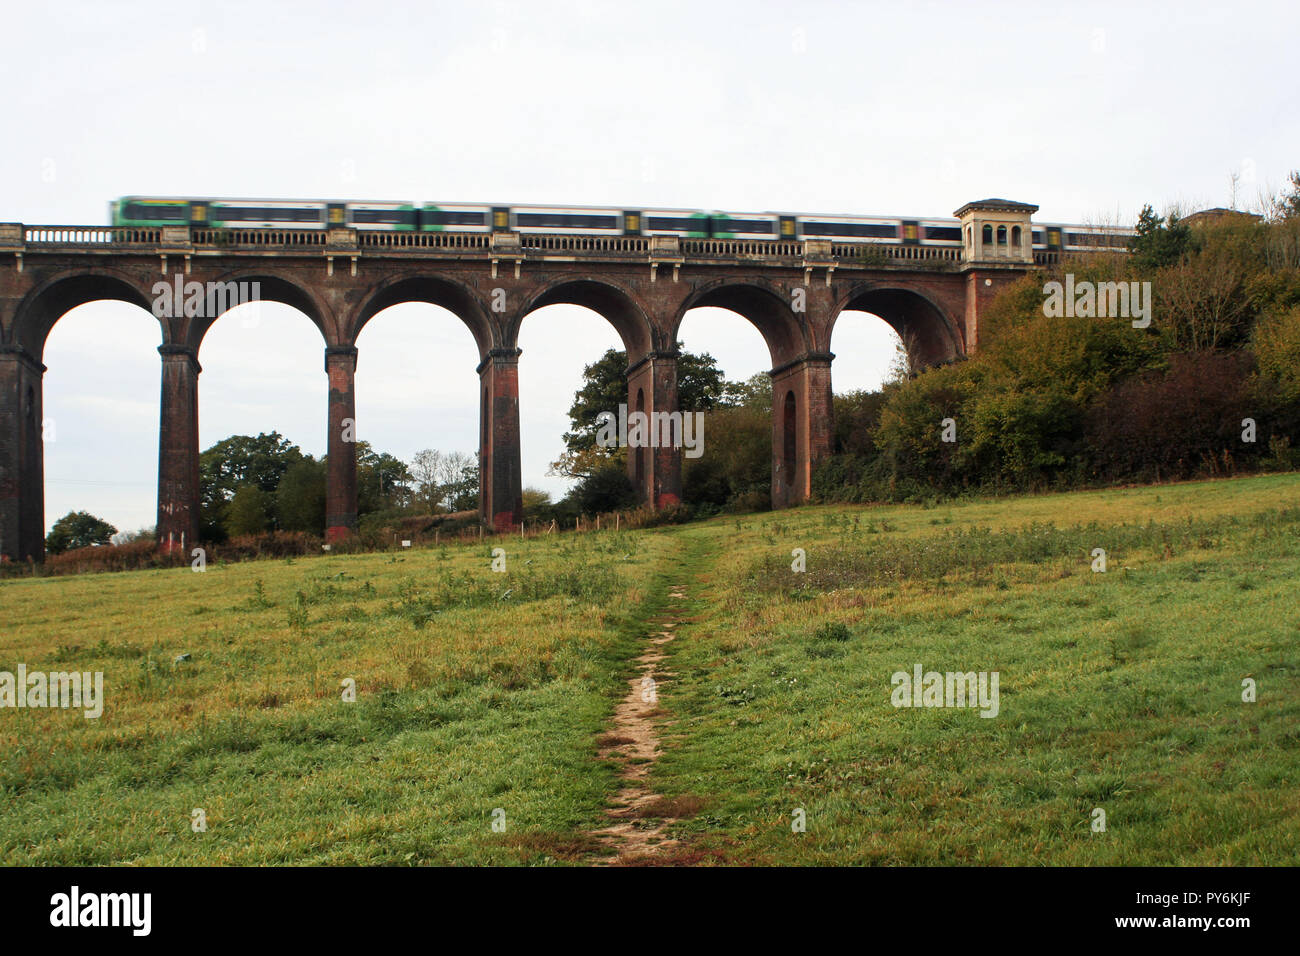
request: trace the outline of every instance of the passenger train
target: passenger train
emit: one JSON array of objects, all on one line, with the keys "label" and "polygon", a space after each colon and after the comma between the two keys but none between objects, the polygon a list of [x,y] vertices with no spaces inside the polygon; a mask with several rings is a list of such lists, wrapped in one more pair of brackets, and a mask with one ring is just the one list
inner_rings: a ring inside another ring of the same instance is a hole
[{"label": "passenger train", "polygon": [[[506,206],[486,204],[456,204],[165,198],[131,196],[111,203],[111,222],[117,226],[158,226],[184,224],[200,227],[237,228],[324,229],[335,225],[359,229],[419,232],[477,232],[500,231],[569,235],[638,236],[674,235],[685,238],[784,240],[827,239],[843,242],[962,247],[961,228],[957,219],[921,219],[781,213],[735,213],[681,209],[636,209],[572,206]],[[1125,249],[1134,231],[1126,228],[1034,223],[1032,244],[1035,250],[1092,251]]]}]

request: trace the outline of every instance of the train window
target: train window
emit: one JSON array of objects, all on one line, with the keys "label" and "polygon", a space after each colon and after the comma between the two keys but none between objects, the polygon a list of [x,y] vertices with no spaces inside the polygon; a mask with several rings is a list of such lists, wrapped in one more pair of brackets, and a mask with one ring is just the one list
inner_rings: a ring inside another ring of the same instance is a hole
[{"label": "train window", "polygon": [[932,240],[943,241],[961,241],[961,234],[960,227],[931,227],[927,226],[925,229],[925,238]]},{"label": "train window", "polygon": [[424,209],[421,214],[422,222],[427,225],[456,226],[477,226],[482,227],[487,225],[487,213],[483,211],[457,211]]},{"label": "train window", "polygon": [[708,232],[707,220],[682,217],[647,216],[647,229],[661,231]]},{"label": "train window", "polygon": [[352,209],[352,222],[357,223],[386,224],[414,224],[416,218],[414,210],[392,210]]},{"label": "train window", "polygon": [[586,214],[532,213],[518,212],[516,216],[516,225],[522,228],[573,228],[596,229],[617,229],[617,216]]},{"label": "train window", "polygon": [[1089,233],[1066,233],[1065,240],[1068,245],[1075,246],[1110,247],[1124,247],[1131,237],[1111,234]]},{"label": "train window", "polygon": [[896,239],[898,234],[897,225],[887,224],[805,221],[801,225],[803,234],[809,236],[832,236],[858,238],[885,238]]},{"label": "train window", "polygon": [[285,222],[320,222],[322,218],[322,210],[317,208],[228,207],[223,206],[214,208],[211,213],[211,218],[218,221],[262,221]]},{"label": "train window", "polygon": [[188,220],[188,212],[185,206],[158,205],[131,203],[125,207],[125,217],[129,219],[152,220]]},{"label": "train window", "polygon": [[734,219],[716,219],[715,224],[715,230],[722,232],[738,232],[770,234],[774,232],[774,223],[770,221]]}]

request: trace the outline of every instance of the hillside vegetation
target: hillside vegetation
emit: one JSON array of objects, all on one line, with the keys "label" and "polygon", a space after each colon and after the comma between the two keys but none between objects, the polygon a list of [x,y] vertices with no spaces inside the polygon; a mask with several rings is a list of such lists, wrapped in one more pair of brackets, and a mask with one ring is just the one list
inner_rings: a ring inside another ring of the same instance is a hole
[{"label": "hillside vegetation", "polygon": [[[521,864],[591,862],[604,852],[594,837],[619,782],[600,745],[670,588],[685,591],[655,715],[663,748],[648,781],[672,808],[679,845],[666,862],[787,863],[1298,864],[1300,855],[1300,475],[1283,475],[926,506],[820,506],[657,529],[503,538],[394,552],[277,560],[0,582],[0,669],[103,671],[107,704],[98,721],[64,710],[0,709],[0,862],[7,864]],[[892,707],[891,675],[921,664],[925,670],[1000,672],[1000,712],[987,720],[973,709]],[[1106,573],[1092,571],[1094,548],[1107,550]],[[1242,702],[1244,679],[1257,682],[1258,701]],[[791,571],[793,549],[806,552],[806,572]],[[492,571],[493,548],[505,549],[506,571]],[[1092,832],[1095,809],[1105,810],[1106,832]],[[191,829],[193,810],[203,809],[207,831]],[[355,682],[356,702],[343,700],[346,679]]]}]

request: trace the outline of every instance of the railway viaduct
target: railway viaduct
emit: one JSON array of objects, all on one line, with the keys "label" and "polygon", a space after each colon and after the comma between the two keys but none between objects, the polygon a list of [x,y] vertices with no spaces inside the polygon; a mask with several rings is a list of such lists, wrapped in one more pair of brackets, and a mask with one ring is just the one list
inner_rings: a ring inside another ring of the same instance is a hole
[{"label": "railway viaduct", "polygon": [[[1029,217],[1038,207],[1004,200],[986,200],[962,206],[963,247],[867,244],[824,240],[782,241],[363,231],[344,228],[312,231],[0,225],[0,555],[8,559],[44,558],[42,360],[46,339],[61,315],[96,299],[129,301],[158,316],[157,283],[259,283],[261,299],[285,303],[304,313],[321,332],[328,383],[327,538],[338,539],[356,528],[355,379],[358,334],[372,317],[392,305],[414,301],[433,303],[457,315],[474,337],[480,355],[480,512],[484,523],[501,531],[519,523],[522,515],[517,340],[522,320],[537,308],[562,303],[586,306],[603,316],[620,335],[628,357],[628,409],[649,412],[677,410],[677,333],[687,310],[705,306],[728,308],[749,320],[763,336],[771,355],[773,394],[772,503],[780,508],[808,496],[813,465],[832,450],[831,334],[843,310],[865,310],[886,319],[909,344],[913,363],[932,364],[954,359],[978,348],[981,311],[1000,288],[1035,266]],[[233,302],[204,298],[197,308],[161,309],[161,401],[157,533],[162,548],[186,548],[199,535],[199,350],[208,329]],[[629,450],[629,472],[642,503],[671,507],[681,495],[681,449],[662,447]]]}]

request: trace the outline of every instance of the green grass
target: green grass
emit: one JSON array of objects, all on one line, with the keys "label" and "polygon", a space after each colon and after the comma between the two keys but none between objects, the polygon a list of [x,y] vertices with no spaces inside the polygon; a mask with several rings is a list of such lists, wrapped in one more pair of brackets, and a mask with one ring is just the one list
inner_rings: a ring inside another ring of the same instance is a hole
[{"label": "green grass", "polygon": [[[653,621],[681,615],[659,690],[664,754],[651,771],[651,788],[692,812],[674,827],[687,844],[676,860],[745,863],[1297,864],[1300,851],[1300,476],[1290,475],[922,507],[814,507],[657,530],[571,534],[381,554],[315,558],[0,583],[0,670],[103,670],[107,703],[99,721],[55,710],[0,710],[0,864],[567,863],[588,860],[617,776],[595,753]],[[999,672],[1000,715],[986,720],[970,709],[891,707],[891,675],[919,663],[927,670]],[[508,572],[491,572],[491,547],[507,549]],[[807,551],[807,573],[790,571],[792,548]],[[208,832],[191,832],[191,809],[206,810]],[[1258,681],[1258,703],[1241,701],[1245,677]],[[1107,573],[1090,570],[1095,547],[1107,550]],[[1090,831],[1094,808],[1106,811],[1107,832]],[[341,700],[343,679],[356,681],[357,702]],[[807,832],[791,832],[793,810],[806,812]],[[679,583],[689,595],[680,606],[666,596]],[[491,829],[496,808],[507,818],[504,834]]]}]

